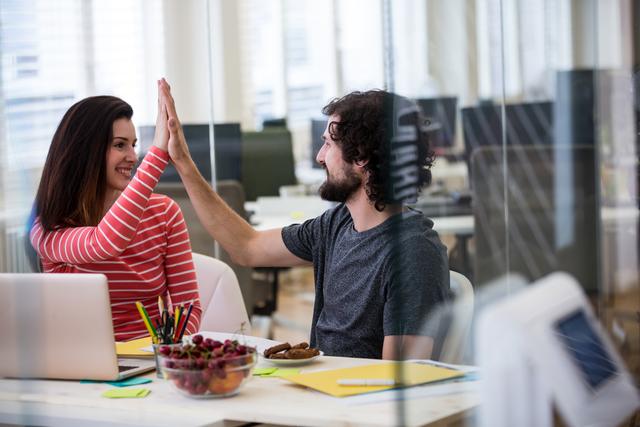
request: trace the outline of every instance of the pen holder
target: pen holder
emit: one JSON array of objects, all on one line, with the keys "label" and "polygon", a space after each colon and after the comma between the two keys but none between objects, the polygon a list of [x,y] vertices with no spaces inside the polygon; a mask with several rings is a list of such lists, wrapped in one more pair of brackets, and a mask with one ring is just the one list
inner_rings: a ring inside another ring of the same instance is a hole
[{"label": "pen holder", "polygon": [[163,372],[160,367],[159,358],[159,347],[163,344],[152,344],[154,355],[156,370],[157,379],[158,378],[165,379]]}]

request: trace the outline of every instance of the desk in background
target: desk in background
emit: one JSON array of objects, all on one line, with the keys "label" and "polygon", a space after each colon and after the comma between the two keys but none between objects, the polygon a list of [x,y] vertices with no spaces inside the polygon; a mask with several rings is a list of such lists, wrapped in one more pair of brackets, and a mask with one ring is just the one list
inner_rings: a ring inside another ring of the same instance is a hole
[{"label": "desk in background", "polygon": [[[365,403],[360,396],[352,398],[336,398],[293,384],[282,379],[255,377],[245,385],[238,395],[228,398],[199,400],[182,396],[165,381],[156,379],[152,372],[153,383],[140,386],[152,390],[147,397],[139,399],[109,399],[101,397],[101,393],[112,387],[104,383],[82,384],[76,381],[29,380],[0,380],[0,424],[55,426],[113,425],[128,426],[234,426],[246,423],[263,423],[298,426],[333,426],[337,425],[382,426],[398,425],[399,401],[384,399],[384,394],[375,393],[379,397]],[[412,392],[409,399],[404,400],[404,425],[447,425],[470,416],[479,402],[476,381],[427,385],[405,389]],[[373,360],[324,356],[315,363],[301,368],[301,373],[377,363]]]}]

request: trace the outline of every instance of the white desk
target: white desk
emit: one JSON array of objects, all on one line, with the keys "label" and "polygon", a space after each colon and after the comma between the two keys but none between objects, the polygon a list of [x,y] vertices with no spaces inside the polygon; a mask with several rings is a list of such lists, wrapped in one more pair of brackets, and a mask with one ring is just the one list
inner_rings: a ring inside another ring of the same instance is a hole
[{"label": "white desk", "polygon": [[[168,382],[156,379],[152,372],[153,383],[135,387],[145,387],[152,391],[147,397],[139,399],[109,399],[101,397],[101,393],[113,387],[106,384],[82,384],[76,381],[16,380],[0,380],[0,424],[62,426],[109,425],[164,426],[232,426],[250,422],[303,426],[333,426],[337,425],[378,426],[398,425],[398,402],[392,400],[363,403],[351,398],[336,398],[290,383],[283,379],[253,377],[237,395],[229,398],[198,400],[183,396],[173,389]],[[476,382],[461,382],[447,385],[428,385],[406,389],[437,395],[412,397],[404,401],[405,425],[442,425],[466,417],[479,402],[479,396],[475,390]],[[355,366],[376,362],[368,359],[339,358],[324,356],[315,363],[301,368],[302,372]]]},{"label": "white desk", "polygon": [[473,236],[475,224],[473,215],[463,215],[461,216],[457,216],[435,217],[431,218],[434,222],[434,228],[439,234],[461,236]]}]

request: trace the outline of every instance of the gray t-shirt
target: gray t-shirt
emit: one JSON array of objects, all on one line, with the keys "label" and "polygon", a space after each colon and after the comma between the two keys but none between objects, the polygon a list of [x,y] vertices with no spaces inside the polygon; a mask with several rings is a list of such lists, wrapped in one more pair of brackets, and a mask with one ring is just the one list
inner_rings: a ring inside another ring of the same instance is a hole
[{"label": "gray t-shirt", "polygon": [[436,336],[436,331],[425,329],[426,319],[437,304],[449,299],[448,265],[445,247],[432,227],[434,223],[419,212],[411,210],[394,216],[374,228],[361,232],[355,230],[350,213],[343,203],[316,218],[284,228],[282,234],[285,245],[295,255],[314,264],[316,295],[313,316],[310,343],[329,355],[370,358],[381,358],[384,337],[388,335],[421,335]]}]

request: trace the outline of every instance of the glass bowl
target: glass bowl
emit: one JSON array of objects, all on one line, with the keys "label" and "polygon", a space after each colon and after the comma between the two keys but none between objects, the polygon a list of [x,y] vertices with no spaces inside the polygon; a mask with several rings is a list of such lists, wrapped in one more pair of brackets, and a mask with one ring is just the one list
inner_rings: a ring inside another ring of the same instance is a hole
[{"label": "glass bowl", "polygon": [[192,398],[212,398],[233,396],[238,393],[240,389],[247,380],[251,378],[254,366],[257,362],[257,353],[254,348],[241,346],[246,349],[246,354],[226,354],[213,357],[206,355],[202,357],[175,358],[175,353],[180,351],[185,347],[181,344],[161,346],[158,353],[158,362],[163,378],[169,381],[178,392]]}]

